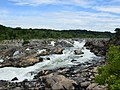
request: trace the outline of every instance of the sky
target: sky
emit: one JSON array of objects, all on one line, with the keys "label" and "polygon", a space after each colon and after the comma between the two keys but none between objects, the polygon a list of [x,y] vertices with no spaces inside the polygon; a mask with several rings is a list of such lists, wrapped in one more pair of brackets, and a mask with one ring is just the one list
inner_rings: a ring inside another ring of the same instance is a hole
[{"label": "sky", "polygon": [[13,27],[32,28],[46,28],[59,30],[68,29],[66,30],[73,29],[83,29],[95,31],[107,31],[114,32],[115,28],[120,28],[120,0],[0,0],[0,24],[7,26]]}]

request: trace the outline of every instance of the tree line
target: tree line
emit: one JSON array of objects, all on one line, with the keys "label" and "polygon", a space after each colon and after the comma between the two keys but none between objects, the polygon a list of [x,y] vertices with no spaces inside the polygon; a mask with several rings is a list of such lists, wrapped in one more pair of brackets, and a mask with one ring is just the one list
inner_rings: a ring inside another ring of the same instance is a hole
[{"label": "tree line", "polygon": [[39,39],[54,38],[109,38],[113,36],[113,33],[107,32],[101,32],[91,31],[76,29],[78,30],[60,30],[44,29],[33,29],[31,28],[27,29],[23,29],[20,27],[13,28],[4,26],[2,25],[0,25],[0,40],[2,40],[9,39],[7,40],[16,39]]}]

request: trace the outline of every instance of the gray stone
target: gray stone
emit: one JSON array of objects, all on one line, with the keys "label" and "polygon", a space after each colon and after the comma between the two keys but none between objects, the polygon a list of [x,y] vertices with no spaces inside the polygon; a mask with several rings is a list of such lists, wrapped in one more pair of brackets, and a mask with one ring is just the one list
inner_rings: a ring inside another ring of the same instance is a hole
[{"label": "gray stone", "polygon": [[62,48],[58,47],[54,49],[53,52],[53,53],[58,54],[63,54],[63,52],[64,48]]},{"label": "gray stone", "polygon": [[98,85],[97,83],[93,83],[89,85],[86,90],[91,90]]},{"label": "gray stone", "polygon": [[106,86],[102,85],[99,85],[95,87],[91,90],[107,90]]},{"label": "gray stone", "polygon": [[59,89],[63,89],[72,90],[76,88],[72,85],[74,84],[77,85],[77,83],[73,80],[69,79],[62,75],[58,75],[55,73],[56,74],[53,73],[51,74],[50,74],[46,76],[45,76],[47,84],[54,90]]},{"label": "gray stone", "polygon": [[76,49],[78,50],[74,50],[74,53],[77,55],[85,54],[80,50],[82,49]]},{"label": "gray stone", "polygon": [[86,82],[83,82],[79,85],[82,87],[86,87],[90,85],[91,83],[88,81],[84,81]]},{"label": "gray stone", "polygon": [[12,90],[22,90],[21,87],[16,87]]}]

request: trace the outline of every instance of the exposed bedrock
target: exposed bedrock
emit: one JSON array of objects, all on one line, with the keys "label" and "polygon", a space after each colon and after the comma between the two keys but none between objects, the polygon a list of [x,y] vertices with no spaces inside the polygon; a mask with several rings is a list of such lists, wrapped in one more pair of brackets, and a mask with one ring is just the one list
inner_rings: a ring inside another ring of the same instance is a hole
[{"label": "exposed bedrock", "polygon": [[88,41],[86,42],[85,47],[95,54],[95,55],[100,56],[105,56],[107,51],[107,47],[109,42],[109,39],[100,39],[96,40],[98,39],[92,39],[94,40],[90,39],[85,41]]}]

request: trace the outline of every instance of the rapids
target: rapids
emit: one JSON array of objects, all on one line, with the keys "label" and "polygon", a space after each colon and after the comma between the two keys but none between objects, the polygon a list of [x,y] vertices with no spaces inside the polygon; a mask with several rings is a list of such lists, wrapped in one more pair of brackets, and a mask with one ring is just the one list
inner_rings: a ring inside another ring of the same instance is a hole
[{"label": "rapids", "polygon": [[[73,47],[66,47],[64,51],[63,50],[63,54],[55,54],[44,56],[41,57],[45,60],[42,62],[40,62],[32,66],[31,66],[24,68],[8,67],[0,68],[0,80],[6,80],[10,81],[15,77],[19,78],[18,79],[17,83],[18,82],[23,81],[25,79],[32,80],[37,73],[42,70],[54,69],[56,68],[65,67],[69,67],[73,65],[77,65],[79,63],[83,63],[87,61],[99,58],[100,57],[98,57],[94,54],[89,51],[91,50],[87,50],[84,46],[85,44],[85,40],[81,41],[82,42],[78,41],[74,41]],[[74,50],[78,50],[76,49],[81,49],[84,54],[78,55],[76,55],[74,54]],[[54,47],[54,43],[56,42],[51,42],[51,43]],[[46,60],[46,58],[48,58],[49,56],[50,60]],[[75,62],[71,62],[72,60],[76,60]],[[71,42],[66,41],[69,43]]]}]

